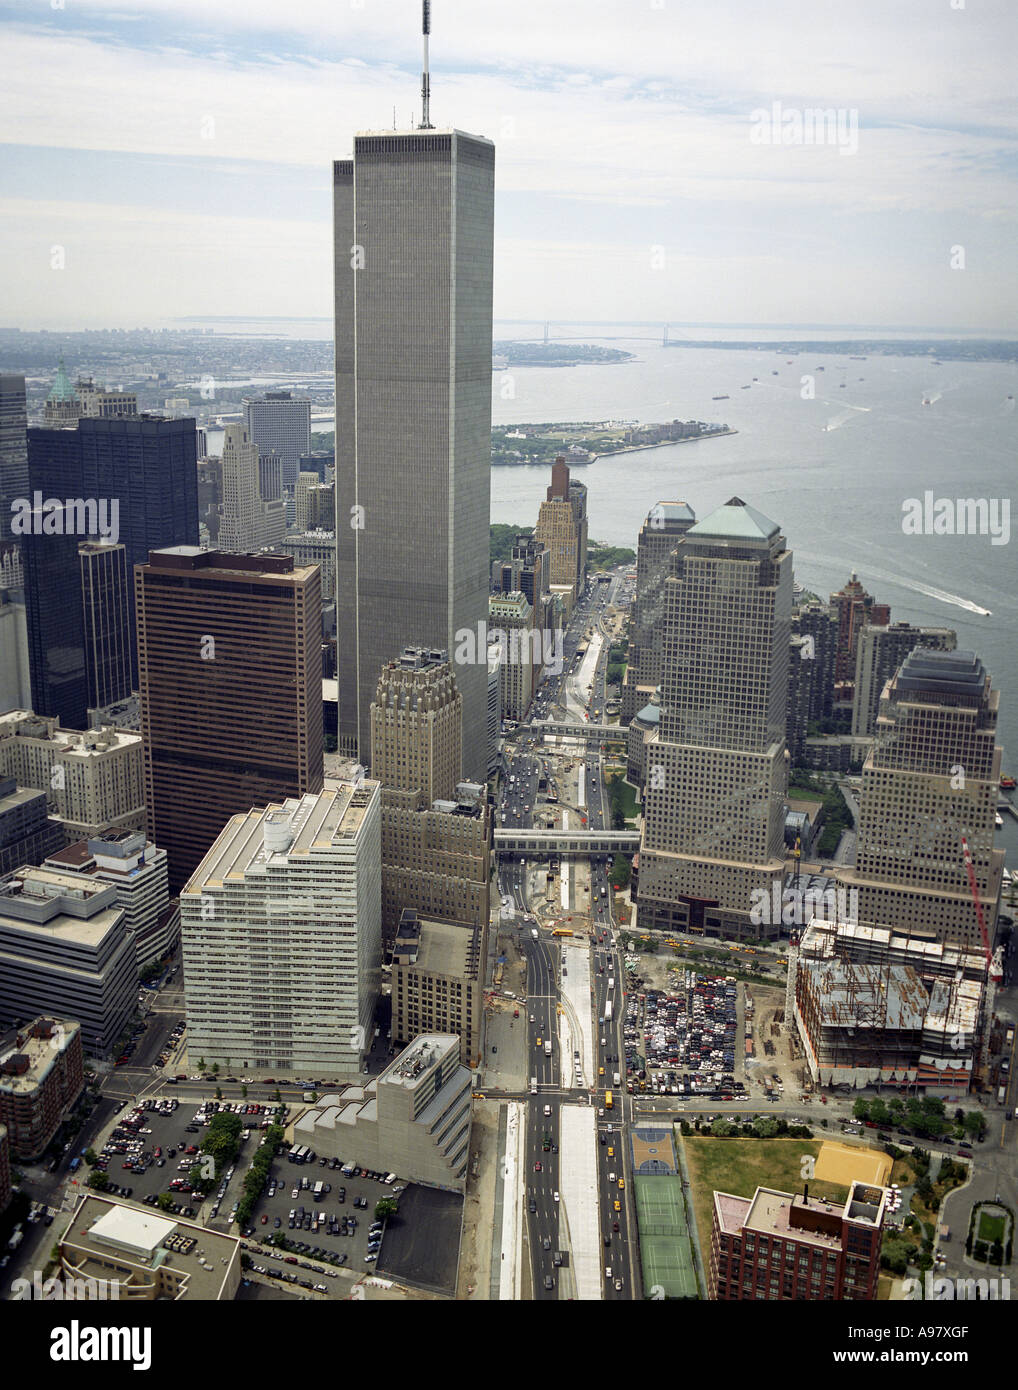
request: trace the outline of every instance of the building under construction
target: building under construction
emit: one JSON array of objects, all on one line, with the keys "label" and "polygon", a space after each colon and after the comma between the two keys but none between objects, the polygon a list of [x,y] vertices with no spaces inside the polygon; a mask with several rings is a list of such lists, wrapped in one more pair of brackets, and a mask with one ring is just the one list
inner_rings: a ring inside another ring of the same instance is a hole
[{"label": "building under construction", "polygon": [[908,936],[889,929],[813,920],[789,958],[787,1020],[793,1017],[814,1082],[825,1087],[846,1084],[855,1088],[877,1085],[923,1090],[933,1095],[956,1096],[969,1092],[981,1057],[983,1005],[989,1003],[987,965],[982,954],[939,942],[930,935]]}]

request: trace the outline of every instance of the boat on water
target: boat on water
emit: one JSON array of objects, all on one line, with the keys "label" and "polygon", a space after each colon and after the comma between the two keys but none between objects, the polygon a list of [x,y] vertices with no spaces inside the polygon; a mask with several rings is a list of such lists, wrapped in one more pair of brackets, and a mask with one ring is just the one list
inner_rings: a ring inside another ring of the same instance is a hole
[{"label": "boat on water", "polygon": [[922,401],[922,406],[932,406],[932,401],[929,397],[924,397]]},{"label": "boat on water", "polygon": [[1016,779],[1012,776],[1005,774],[1000,777],[999,783],[1000,789],[1009,790],[1015,789],[1016,785]]},{"label": "boat on water", "polygon": [[741,387],[741,389],[745,390],[746,389],[751,389],[751,384],[746,384]]},{"label": "boat on water", "polygon": [[772,370],[772,375],[779,375],[779,372],[776,370]]},{"label": "boat on water", "polygon": [[730,398],[728,394],[720,394],[712,396],[712,400],[717,401],[722,400],[726,400]]},{"label": "boat on water", "polygon": [[868,358],[864,355],[851,355],[849,360],[864,361]]}]

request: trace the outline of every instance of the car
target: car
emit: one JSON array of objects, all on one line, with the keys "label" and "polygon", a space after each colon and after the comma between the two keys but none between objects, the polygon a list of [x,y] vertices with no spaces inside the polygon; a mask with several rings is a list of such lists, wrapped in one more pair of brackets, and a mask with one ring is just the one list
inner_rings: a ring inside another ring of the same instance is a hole
[{"label": "car", "polygon": [[560,1193],[556,1190],[553,1194],[553,1199],[557,1204],[560,1200]]},{"label": "car", "polygon": [[618,1233],[620,1230],[620,1225],[618,1220],[614,1220],[612,1224],[612,1228],[615,1233]]},{"label": "car", "polygon": [[610,1246],[612,1241],[611,1234],[605,1233],[603,1237],[603,1241],[605,1246]]},{"label": "car", "polygon": [[615,1212],[619,1212],[621,1209],[621,1204],[619,1200],[615,1199],[613,1203]]},{"label": "car", "polygon": [[542,1172],[542,1164],[540,1160],[536,1160],[534,1166],[534,1172]]},{"label": "car", "polygon": [[531,1197],[528,1202],[528,1210],[531,1215],[536,1214],[537,1208],[535,1199]]}]

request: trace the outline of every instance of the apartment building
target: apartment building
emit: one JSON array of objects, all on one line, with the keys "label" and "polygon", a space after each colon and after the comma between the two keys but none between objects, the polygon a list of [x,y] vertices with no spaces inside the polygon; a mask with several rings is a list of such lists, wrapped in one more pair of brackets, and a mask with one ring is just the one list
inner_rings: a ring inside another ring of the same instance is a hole
[{"label": "apartment building", "polygon": [[5,1128],[10,1157],[24,1161],[34,1161],[45,1152],[65,1115],[77,1100],[84,1087],[84,1059],[81,1028],[76,1020],[67,1017],[39,1016],[0,1039],[0,1124]]},{"label": "apartment building", "polygon": [[392,1038],[404,1044],[421,1032],[455,1034],[460,1037],[460,1060],[467,1067],[479,1066],[483,1007],[483,972],[486,955],[487,923],[475,926],[423,917],[414,909],[403,909],[392,949]]}]

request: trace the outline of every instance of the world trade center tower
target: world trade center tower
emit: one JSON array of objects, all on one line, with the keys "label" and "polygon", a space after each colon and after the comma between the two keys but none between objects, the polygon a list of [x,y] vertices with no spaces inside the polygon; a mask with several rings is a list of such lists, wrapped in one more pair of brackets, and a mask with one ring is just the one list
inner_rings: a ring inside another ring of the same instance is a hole
[{"label": "world trade center tower", "polygon": [[463,777],[480,783],[486,780],[487,619],[489,546],[494,145],[484,138],[426,126],[414,131],[363,132],[355,136],[353,159],[334,162],[336,444],[336,563],[339,748],[367,763],[370,755],[370,709],[382,668],[407,646],[449,651],[463,702]]}]

